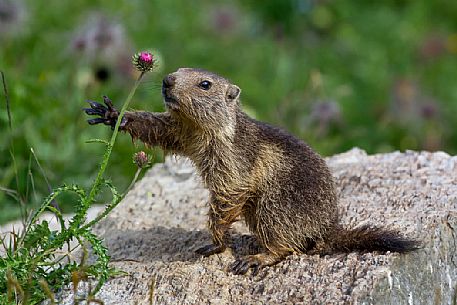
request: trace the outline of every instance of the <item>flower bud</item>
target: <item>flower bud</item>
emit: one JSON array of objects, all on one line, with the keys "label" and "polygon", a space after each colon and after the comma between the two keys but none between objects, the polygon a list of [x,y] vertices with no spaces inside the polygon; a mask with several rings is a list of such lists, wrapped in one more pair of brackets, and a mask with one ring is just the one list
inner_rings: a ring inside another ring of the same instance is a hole
[{"label": "flower bud", "polygon": [[133,163],[135,163],[138,167],[139,168],[143,168],[149,166],[151,162],[150,157],[143,151],[142,151],[135,153],[133,156]]},{"label": "flower bud", "polygon": [[132,62],[138,71],[143,72],[148,72],[153,70],[156,61],[154,57],[150,52],[144,51],[134,55],[132,58]]}]

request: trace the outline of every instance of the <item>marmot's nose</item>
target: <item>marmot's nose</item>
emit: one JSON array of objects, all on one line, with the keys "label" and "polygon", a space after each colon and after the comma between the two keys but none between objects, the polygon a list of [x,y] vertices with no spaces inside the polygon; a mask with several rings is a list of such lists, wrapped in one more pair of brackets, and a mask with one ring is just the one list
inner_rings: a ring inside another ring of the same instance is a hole
[{"label": "marmot's nose", "polygon": [[163,80],[163,88],[169,88],[173,86],[174,86],[176,79],[175,77],[169,74],[169,75],[166,76]]}]

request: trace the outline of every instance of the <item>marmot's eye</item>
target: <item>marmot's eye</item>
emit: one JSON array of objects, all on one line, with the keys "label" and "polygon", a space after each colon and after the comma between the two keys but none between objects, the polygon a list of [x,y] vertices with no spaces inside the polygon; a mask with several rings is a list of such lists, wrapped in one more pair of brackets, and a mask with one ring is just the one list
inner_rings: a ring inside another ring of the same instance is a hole
[{"label": "marmot's eye", "polygon": [[209,90],[211,87],[212,83],[210,81],[204,80],[206,81],[201,81],[203,82],[199,83],[199,87],[205,90]]}]

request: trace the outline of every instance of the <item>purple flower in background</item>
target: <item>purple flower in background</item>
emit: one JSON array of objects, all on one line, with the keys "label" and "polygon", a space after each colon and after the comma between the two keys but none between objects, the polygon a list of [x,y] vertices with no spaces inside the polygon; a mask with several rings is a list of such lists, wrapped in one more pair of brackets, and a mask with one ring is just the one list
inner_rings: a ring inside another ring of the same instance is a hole
[{"label": "purple flower in background", "polygon": [[0,0],[0,38],[5,37],[13,37],[24,28],[24,22],[26,15],[25,7],[20,0]]},{"label": "purple flower in background", "polygon": [[[134,77],[135,72],[130,65],[130,56],[133,48],[127,35],[124,26],[114,18],[97,13],[93,13],[85,17],[74,31],[71,44],[71,57],[79,60],[80,71],[83,75],[81,77],[86,85],[96,82],[104,82],[113,79],[122,80],[130,76]],[[83,69],[89,70],[89,72],[83,71]],[[126,82],[120,81],[121,85]]]}]

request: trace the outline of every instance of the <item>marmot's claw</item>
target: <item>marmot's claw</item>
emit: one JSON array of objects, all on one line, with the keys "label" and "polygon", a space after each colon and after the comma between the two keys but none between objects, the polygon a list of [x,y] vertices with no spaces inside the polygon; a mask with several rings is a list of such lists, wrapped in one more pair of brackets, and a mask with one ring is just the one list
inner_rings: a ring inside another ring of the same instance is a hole
[{"label": "marmot's claw", "polygon": [[195,251],[198,254],[202,255],[206,257],[211,255],[216,254],[223,252],[226,248],[224,245],[220,245],[210,244],[211,245],[207,245],[200,248]]},{"label": "marmot's claw", "polygon": [[91,125],[93,125],[101,123],[105,123],[106,120],[102,118],[97,118],[93,119],[90,119],[86,121]]},{"label": "marmot's claw", "polygon": [[84,110],[86,114],[91,115],[103,115],[103,111],[99,109],[87,108],[83,108],[83,110]]},{"label": "marmot's claw", "polygon": [[229,268],[229,271],[236,275],[239,275],[246,274],[250,268],[253,268],[252,275],[256,275],[258,272],[261,266],[261,262],[256,258],[252,256],[245,256],[247,257],[242,257],[233,262]]},{"label": "marmot's claw", "polygon": [[104,111],[108,110],[108,108],[97,102],[89,100],[85,101],[90,104],[91,108],[95,110],[106,110]]},{"label": "marmot's claw", "polygon": [[252,276],[256,276],[261,268],[261,265],[259,264],[255,265],[252,268],[251,274]]},{"label": "marmot's claw", "polygon": [[106,96],[103,96],[104,102],[107,106],[109,110],[114,110],[114,107],[112,102],[110,98]]}]

